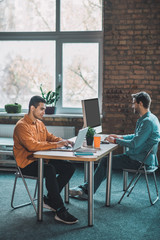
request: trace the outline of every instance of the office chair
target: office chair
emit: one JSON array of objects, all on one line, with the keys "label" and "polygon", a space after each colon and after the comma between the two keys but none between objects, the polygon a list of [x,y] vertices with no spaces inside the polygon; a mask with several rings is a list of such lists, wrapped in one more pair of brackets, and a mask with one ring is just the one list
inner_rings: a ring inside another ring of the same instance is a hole
[{"label": "office chair", "polygon": [[[22,207],[27,206],[32,204],[37,215],[37,211],[36,206],[34,202],[36,199],[37,201],[36,196],[38,184],[38,179],[39,178],[25,175],[22,174],[21,170],[18,166],[17,164],[17,170],[15,174],[15,178],[14,183],[12,194],[11,202],[11,206],[14,210],[15,209]],[[19,205],[14,206],[14,200],[16,185],[18,177],[19,178],[21,178],[23,182],[27,192],[30,199],[30,201]],[[25,179],[31,179],[36,180],[36,183],[34,192],[34,196],[32,197],[29,191],[29,188],[28,187]]]},{"label": "office chair", "polygon": [[[129,191],[127,195],[128,198],[143,173],[145,175],[145,179],[147,187],[149,199],[152,206],[153,205],[158,201],[159,197],[157,184],[155,172],[158,168],[159,167],[146,168],[145,163],[146,160],[151,153],[155,155],[156,155],[158,148],[158,144],[154,144],[150,150],[149,150],[144,159],[141,163],[140,167],[136,170],[130,169],[123,169],[123,173],[124,179],[123,177],[124,183],[123,181],[124,192],[118,203],[120,204],[120,203],[127,192],[129,189]],[[153,202],[152,200],[149,187],[148,176],[149,174],[153,174],[154,183],[155,185],[156,194],[156,198]],[[134,173],[134,174],[130,182],[127,187],[127,180],[126,173]],[[134,182],[133,186],[131,188],[131,184]]]},{"label": "office chair", "polygon": [[[17,170],[15,174],[15,178],[14,183],[12,194],[11,201],[11,206],[14,210],[15,209],[22,207],[27,206],[32,204],[37,215],[37,211],[36,206],[34,202],[36,200],[37,200],[36,196],[38,185],[38,177],[36,177],[25,175],[22,174],[21,170],[17,164],[16,162],[16,164]],[[18,177],[19,178],[21,178],[23,182],[27,192],[30,199],[30,201],[19,205],[14,206],[14,199],[16,187]],[[31,179],[36,180],[35,188],[33,198],[31,195],[25,179]],[[64,191],[64,195],[65,203],[69,203],[69,184],[68,182],[65,186]]]}]

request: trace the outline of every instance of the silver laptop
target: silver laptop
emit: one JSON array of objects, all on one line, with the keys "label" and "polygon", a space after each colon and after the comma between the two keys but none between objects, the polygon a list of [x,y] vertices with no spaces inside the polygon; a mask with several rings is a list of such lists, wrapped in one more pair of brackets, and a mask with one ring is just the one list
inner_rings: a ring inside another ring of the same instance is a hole
[{"label": "silver laptop", "polygon": [[79,131],[77,136],[73,147],[65,147],[65,146],[60,148],[52,149],[53,152],[53,150],[56,151],[63,151],[72,152],[76,151],[82,147],[83,143],[87,133],[88,129],[88,127],[87,127],[85,128],[84,128],[80,130]]}]

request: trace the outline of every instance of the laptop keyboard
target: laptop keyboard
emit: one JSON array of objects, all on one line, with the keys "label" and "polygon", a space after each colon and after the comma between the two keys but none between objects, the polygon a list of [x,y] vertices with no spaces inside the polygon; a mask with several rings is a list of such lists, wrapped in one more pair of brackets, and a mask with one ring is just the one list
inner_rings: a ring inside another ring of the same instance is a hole
[{"label": "laptop keyboard", "polygon": [[105,141],[104,140],[107,136],[108,135],[103,135],[99,134],[97,135],[101,137],[101,141]]},{"label": "laptop keyboard", "polygon": [[69,144],[68,146],[64,146],[61,148],[66,149],[72,149],[72,148]]},{"label": "laptop keyboard", "polygon": [[107,135],[103,135],[99,134],[100,137],[101,135],[101,143],[110,143],[106,140],[104,139],[108,136]]}]

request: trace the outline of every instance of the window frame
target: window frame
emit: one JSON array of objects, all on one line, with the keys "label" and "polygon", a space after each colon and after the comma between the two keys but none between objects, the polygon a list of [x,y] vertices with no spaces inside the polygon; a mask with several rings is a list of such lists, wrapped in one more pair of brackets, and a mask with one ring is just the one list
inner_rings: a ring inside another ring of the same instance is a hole
[{"label": "window frame", "polygon": [[[99,45],[99,67],[98,65],[99,73],[98,87],[99,86],[98,92],[98,96],[100,104],[101,107],[102,103],[102,87],[103,65],[103,27],[101,31],[60,31],[60,0],[56,0],[56,30],[54,33],[53,31],[49,32],[0,32],[0,41],[51,41],[55,41],[56,49],[56,55],[55,64],[56,62],[55,71],[55,80],[56,78],[55,86],[62,85],[62,83],[59,78],[59,74],[62,74],[62,49],[63,43],[98,43]],[[62,89],[61,87],[60,94],[60,98],[58,102],[57,103],[57,114],[81,114],[82,112],[82,108],[62,108]],[[23,113],[24,112],[28,111],[26,109],[22,109]],[[102,14],[103,12],[103,0],[102,2]],[[0,109],[0,111],[4,112],[4,109]],[[102,20],[103,20],[103,16],[102,15]],[[102,26],[103,26],[103,21],[102,22]]]}]

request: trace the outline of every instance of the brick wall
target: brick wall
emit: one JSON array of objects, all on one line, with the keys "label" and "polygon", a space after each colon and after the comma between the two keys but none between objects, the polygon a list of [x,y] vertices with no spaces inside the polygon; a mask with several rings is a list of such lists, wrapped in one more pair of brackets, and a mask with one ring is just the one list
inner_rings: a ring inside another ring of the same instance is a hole
[{"label": "brick wall", "polygon": [[151,111],[160,118],[160,0],[104,0],[104,63],[103,96],[103,128],[104,132],[109,133],[113,132],[118,134],[129,133],[133,131],[135,126],[136,116],[132,113],[131,104],[131,94],[140,91],[147,91],[151,96],[152,100]]}]

